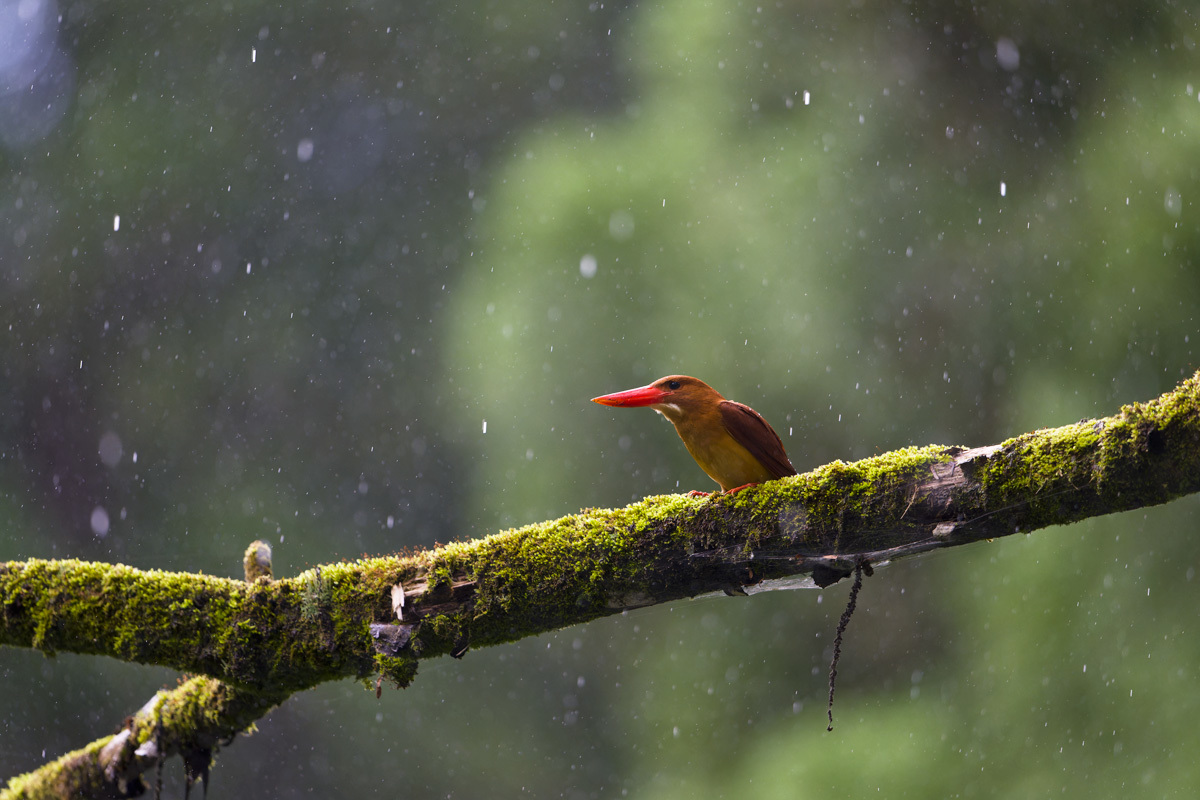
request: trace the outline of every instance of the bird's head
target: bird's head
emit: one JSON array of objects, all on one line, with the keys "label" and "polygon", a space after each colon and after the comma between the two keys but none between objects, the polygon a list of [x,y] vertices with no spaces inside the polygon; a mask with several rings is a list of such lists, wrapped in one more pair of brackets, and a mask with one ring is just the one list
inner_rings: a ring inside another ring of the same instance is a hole
[{"label": "bird's head", "polygon": [[646,386],[593,398],[592,402],[615,407],[649,407],[675,422],[706,408],[713,408],[724,399],[718,392],[697,378],[681,375],[670,375],[662,378]]}]

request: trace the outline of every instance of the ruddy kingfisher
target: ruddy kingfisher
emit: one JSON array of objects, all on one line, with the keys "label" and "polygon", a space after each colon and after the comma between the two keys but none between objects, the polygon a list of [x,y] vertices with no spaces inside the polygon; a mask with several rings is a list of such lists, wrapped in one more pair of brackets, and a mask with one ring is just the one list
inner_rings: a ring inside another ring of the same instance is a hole
[{"label": "ruddy kingfisher", "polygon": [[[725,399],[721,394],[699,379],[682,375],[670,375],[662,378],[646,386],[593,398],[593,402],[614,407],[650,407],[671,421],[689,452],[702,469],[728,493],[734,493],[748,486],[796,474],[778,435],[761,415],[746,405]],[[694,496],[708,493],[693,491]]]}]

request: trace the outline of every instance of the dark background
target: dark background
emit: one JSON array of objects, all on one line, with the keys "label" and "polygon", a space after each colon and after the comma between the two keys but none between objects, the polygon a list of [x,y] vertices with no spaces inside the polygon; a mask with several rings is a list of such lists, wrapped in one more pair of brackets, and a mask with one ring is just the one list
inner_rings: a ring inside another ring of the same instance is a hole
[{"label": "dark background", "polygon": [[[799,470],[919,443],[982,445],[1155,397],[1197,369],[1200,136],[1197,11],[1193,3],[656,3],[161,4],[27,0],[0,8],[0,559],[73,557],[236,577],[248,542],[269,539],[280,576],[326,562],[431,545],[656,493],[713,487],[655,414],[594,407],[587,398],[682,371],[759,410],[776,426]],[[1188,501],[930,556],[884,568],[865,586],[843,655],[835,732],[824,732],[825,669],[848,587],[674,603],[423,666],[414,687],[381,698],[349,681],[298,695],[218,756],[213,795],[600,797],[1189,795],[1198,783],[1197,501]],[[102,659],[0,652],[0,776],[19,774],[111,731],[176,674]]]}]

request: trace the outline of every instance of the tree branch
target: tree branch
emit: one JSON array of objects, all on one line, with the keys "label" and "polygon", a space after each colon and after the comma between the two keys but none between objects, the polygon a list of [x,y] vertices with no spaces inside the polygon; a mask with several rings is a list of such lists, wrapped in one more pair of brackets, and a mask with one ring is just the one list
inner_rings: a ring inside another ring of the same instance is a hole
[{"label": "tree branch", "polygon": [[256,579],[254,583],[93,563],[33,560],[0,565],[0,644],[98,654],[201,673],[272,701],[327,680],[376,674],[404,687],[412,680],[418,660],[504,642],[634,608],[720,590],[737,594],[798,583],[801,578],[823,586],[850,574],[859,562],[875,565],[901,557],[1165,502],[1200,490],[1200,377],[1198,373],[1155,401],[1123,407],[1115,416],[1034,432],[989,447],[912,447],[849,464],[838,461],[806,474],[699,501],[680,495],[650,497],[622,509],[597,509],[423,552],[320,567],[289,580]]},{"label": "tree branch", "polygon": [[122,798],[139,796],[146,790],[143,775],[176,753],[183,757],[189,783],[197,779],[205,780],[212,755],[218,746],[242,732],[287,697],[237,689],[208,677],[195,677],[183,682],[175,689],[160,691],[134,715],[128,719],[118,733],[97,740],[79,750],[67,754],[28,774],[14,778],[0,794],[0,798]]}]

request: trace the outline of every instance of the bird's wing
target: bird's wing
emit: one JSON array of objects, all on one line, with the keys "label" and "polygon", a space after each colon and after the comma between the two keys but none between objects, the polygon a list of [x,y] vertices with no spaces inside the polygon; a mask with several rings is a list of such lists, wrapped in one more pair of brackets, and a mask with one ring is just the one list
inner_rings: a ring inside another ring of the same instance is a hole
[{"label": "bird's wing", "polygon": [[775,478],[779,478],[797,474],[786,453],[780,438],[762,416],[748,406],[733,401],[725,400],[719,404],[719,410],[724,426],[733,438],[762,464]]}]

